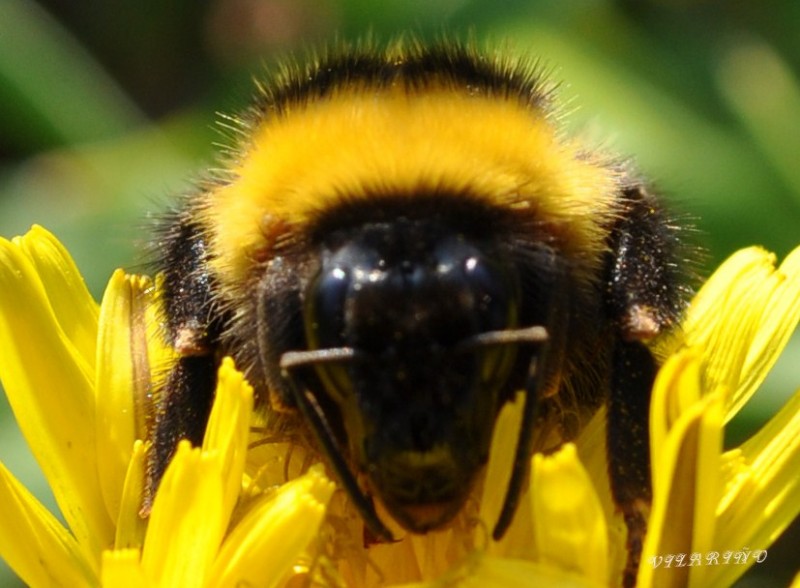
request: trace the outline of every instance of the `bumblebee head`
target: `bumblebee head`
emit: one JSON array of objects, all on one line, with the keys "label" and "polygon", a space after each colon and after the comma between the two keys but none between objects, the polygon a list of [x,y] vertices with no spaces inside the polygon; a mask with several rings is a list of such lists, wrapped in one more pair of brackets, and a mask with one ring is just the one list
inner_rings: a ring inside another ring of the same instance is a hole
[{"label": "bumblebee head", "polygon": [[370,223],[330,234],[322,247],[319,270],[306,288],[303,316],[309,351],[350,349],[353,355],[338,361],[323,361],[313,365],[319,384],[315,393],[338,414],[351,458],[394,517],[412,531],[422,532],[439,525],[458,511],[466,498],[474,476],[487,457],[491,433],[502,393],[507,387],[516,352],[515,345],[477,345],[479,335],[518,328],[521,289],[513,269],[494,255],[491,247],[477,242],[436,220],[399,218],[389,222]]}]

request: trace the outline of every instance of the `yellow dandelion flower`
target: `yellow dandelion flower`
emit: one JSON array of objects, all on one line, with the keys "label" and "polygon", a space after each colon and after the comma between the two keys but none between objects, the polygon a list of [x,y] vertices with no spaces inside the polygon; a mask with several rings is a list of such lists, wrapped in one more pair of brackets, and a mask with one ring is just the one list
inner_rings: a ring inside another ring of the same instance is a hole
[{"label": "yellow dandelion flower", "polygon": [[[365,543],[361,522],[341,492],[336,492],[310,449],[255,439],[252,390],[228,359],[221,366],[212,414],[202,448],[181,444],[165,474],[147,521],[139,515],[145,478],[146,433],[153,401],[152,377],[172,353],[157,343],[156,288],[146,279],[115,273],[100,306],[91,299],[70,257],[52,236],[38,226],[25,236],[0,245],[0,375],[16,417],[55,494],[66,528],[0,465],[0,554],[30,586],[344,586],[357,588],[373,586],[619,586],[626,559],[625,526],[611,500],[606,470],[602,411],[574,441],[550,456],[535,455],[517,516],[502,541],[494,542],[487,529],[501,508],[521,411],[519,402],[507,405],[500,414],[484,484],[450,529],[422,536],[407,535],[395,543]],[[739,448],[722,451],[723,424],[751,397],[778,356],[800,317],[800,248],[775,269],[773,257],[759,249],[747,249],[728,260],[699,293],[686,316],[682,340],[657,377],[651,410],[653,505],[638,578],[639,586],[726,586],[764,555],[770,544],[800,511],[800,393],[757,434]]]},{"label": "yellow dandelion flower", "polygon": [[800,391],[758,433],[740,447],[723,453],[723,427],[749,399],[777,359],[800,319],[800,248],[793,251],[776,270],[774,256],[756,247],[737,252],[719,268],[693,301],[684,324],[685,341],[682,349],[669,359],[660,372],[654,388],[651,409],[651,443],[653,478],[653,507],[639,580],[642,586],[728,586],[755,562],[763,561],[770,545],[800,511],[800,481],[795,474],[800,468]]},{"label": "yellow dandelion flower", "polygon": [[0,554],[26,583],[32,586],[194,586],[242,584],[257,576],[279,581],[292,571],[295,563],[317,533],[334,486],[317,467],[278,489],[268,489],[251,497],[248,510],[229,533],[231,517],[242,490],[252,408],[252,390],[228,359],[221,366],[217,394],[202,448],[181,445],[166,472],[146,525],[139,515],[144,475],[144,445],[135,438],[145,416],[148,375],[141,366],[158,365],[159,355],[168,352],[155,345],[140,346],[148,331],[136,332],[140,325],[153,323],[152,288],[147,280],[114,274],[100,308],[91,299],[71,259],[55,238],[37,226],[26,237],[0,243],[0,373],[14,413],[49,481],[70,529],[66,529],[4,468],[0,468]]}]

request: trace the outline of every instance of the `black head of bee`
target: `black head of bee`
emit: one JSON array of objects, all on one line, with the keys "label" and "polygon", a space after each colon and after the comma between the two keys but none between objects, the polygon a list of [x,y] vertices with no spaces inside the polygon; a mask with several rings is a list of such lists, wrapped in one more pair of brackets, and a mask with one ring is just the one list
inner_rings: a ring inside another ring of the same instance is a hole
[{"label": "black head of bee", "polygon": [[487,458],[493,423],[507,389],[516,354],[516,345],[480,345],[480,335],[519,329],[521,294],[519,280],[510,264],[458,233],[428,220],[398,219],[392,222],[372,223],[328,236],[321,255],[320,268],[305,291],[304,318],[308,349],[313,352],[340,349],[352,350],[348,358],[315,363],[316,399],[337,417],[335,429],[360,471],[365,472],[370,487],[397,520],[412,531],[421,532],[437,527],[457,513],[468,495],[474,477]]}]

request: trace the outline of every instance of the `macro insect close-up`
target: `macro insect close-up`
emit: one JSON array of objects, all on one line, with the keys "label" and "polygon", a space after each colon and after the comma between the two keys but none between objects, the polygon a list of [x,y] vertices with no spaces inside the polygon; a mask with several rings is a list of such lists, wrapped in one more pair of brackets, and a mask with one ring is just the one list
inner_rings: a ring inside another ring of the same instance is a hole
[{"label": "macro insect close-up", "polygon": [[[117,271],[96,304],[65,248],[41,226],[0,244],[0,378],[19,426],[51,487],[65,523],[58,522],[2,465],[0,487],[0,555],[26,584],[137,585],[393,586],[412,585],[560,586],[728,585],[742,574],[734,566],[758,566],[800,509],[800,488],[790,473],[800,461],[798,394],[746,442],[729,441],[725,426],[763,381],[800,319],[800,248],[782,262],[757,246],[740,250],[709,277],[692,206],[670,200],[629,155],[569,125],[560,73],[534,53],[443,35],[432,41],[408,34],[387,40],[334,41],[281,60],[256,77],[251,105],[220,115],[215,161],[149,214],[139,237],[146,276]],[[736,526],[763,514],[760,525]]]},{"label": "macro insect close-up", "polygon": [[[551,449],[574,437],[599,406],[608,403],[609,460],[614,496],[629,522],[632,545],[642,542],[645,520],[638,503],[649,501],[648,399],[657,364],[646,343],[674,325],[685,303],[687,289],[678,273],[678,230],[649,188],[623,163],[558,134],[548,82],[536,65],[450,43],[426,48],[413,42],[382,48],[366,47],[330,52],[306,67],[289,66],[240,122],[246,138],[231,158],[230,172],[205,182],[165,219],[158,242],[169,340],[180,356],[164,383],[165,404],[156,415],[153,476],[157,480],[179,438],[201,443],[220,357],[230,355],[256,389],[257,403],[310,430],[327,462],[376,538],[393,540],[372,504],[375,499],[409,532],[422,533],[445,526],[463,506],[488,457],[495,421],[502,407],[522,391],[525,405],[504,506],[492,536],[502,538],[512,518],[533,450]],[[630,574],[635,573],[639,553],[633,548]]]}]

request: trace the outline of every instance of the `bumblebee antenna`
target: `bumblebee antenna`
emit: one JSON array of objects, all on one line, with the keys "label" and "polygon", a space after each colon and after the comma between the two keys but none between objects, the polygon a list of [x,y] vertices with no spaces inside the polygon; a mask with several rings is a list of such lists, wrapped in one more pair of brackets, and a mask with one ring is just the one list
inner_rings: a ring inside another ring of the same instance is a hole
[{"label": "bumblebee antenna", "polygon": [[[537,389],[541,386],[541,377],[537,378],[537,355],[531,361],[526,379],[522,420],[513,462],[513,467],[502,508],[492,535],[495,541],[501,539],[507,530],[517,509],[524,481],[528,473],[530,455],[532,451],[533,427],[536,414]],[[551,341],[546,327],[537,325],[531,327],[484,332],[461,341],[455,349],[459,352],[471,351],[478,348],[516,344],[544,344]]]},{"label": "bumblebee antenna", "polygon": [[370,531],[376,536],[388,542],[394,541],[392,534],[379,518],[375,510],[372,500],[362,491],[344,458],[334,433],[318,401],[311,391],[304,387],[299,387],[291,373],[292,368],[330,361],[339,361],[353,359],[357,355],[351,348],[335,348],[331,349],[303,352],[286,352],[281,357],[280,365],[293,393],[300,411],[311,427],[341,485],[352,501]]},{"label": "bumblebee antenna", "polygon": [[528,328],[510,329],[484,332],[470,337],[459,342],[456,348],[456,352],[471,351],[478,348],[516,344],[528,344],[545,343],[550,339],[546,328],[542,326],[533,326]]},{"label": "bumblebee antenna", "polygon": [[353,348],[347,347],[340,347],[302,351],[291,351],[283,353],[280,359],[280,367],[286,375],[290,369],[302,366],[339,362],[358,358],[358,354]]},{"label": "bumblebee antenna", "polygon": [[527,376],[524,399],[522,420],[513,462],[513,466],[501,511],[491,537],[496,541],[500,540],[508,529],[518,506],[523,484],[529,470],[533,436],[533,426],[536,414],[536,392],[542,380],[536,377],[538,358],[534,357],[531,362]]},{"label": "bumblebee antenna", "polygon": [[[298,386],[291,374],[292,369],[318,364],[364,359],[357,351],[349,347],[340,347],[314,350],[285,352],[280,358],[280,366],[292,390],[300,410],[309,423],[341,484],[373,534],[387,541],[394,541],[391,533],[378,517],[371,499],[362,491],[344,458],[333,431],[316,397],[307,388]],[[501,539],[507,530],[517,509],[524,481],[528,473],[533,436],[533,426],[536,414],[537,389],[541,386],[542,377],[537,377],[537,359],[535,355],[530,364],[526,380],[522,422],[515,452],[512,471],[502,508],[492,535],[495,541]],[[478,348],[516,344],[544,344],[550,341],[547,329],[541,325],[532,327],[485,332],[461,341],[456,348],[456,352],[468,352]]]}]

